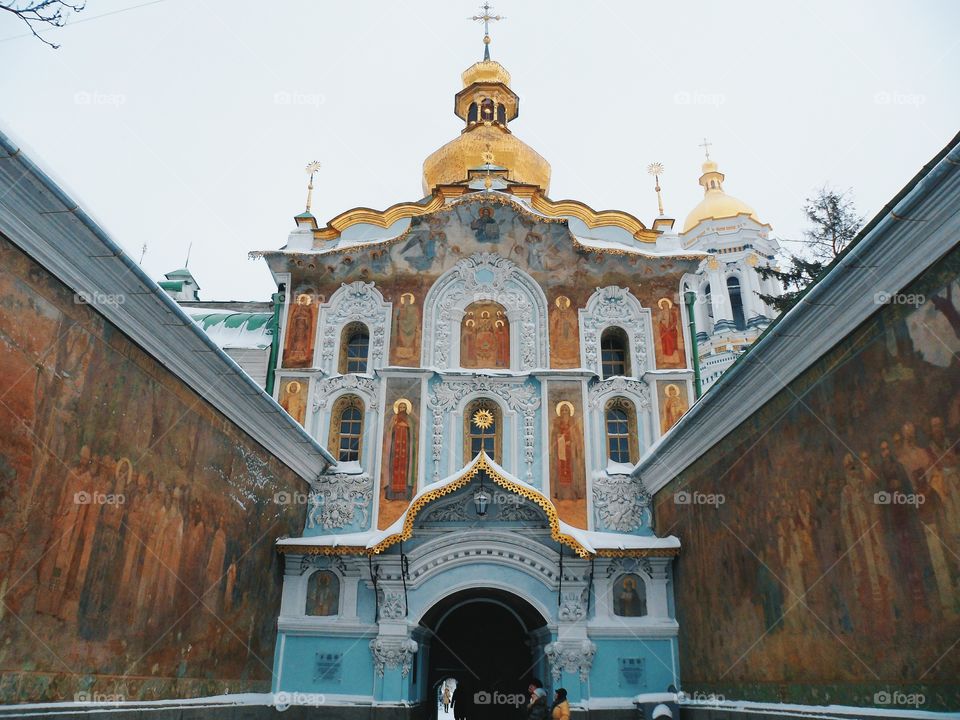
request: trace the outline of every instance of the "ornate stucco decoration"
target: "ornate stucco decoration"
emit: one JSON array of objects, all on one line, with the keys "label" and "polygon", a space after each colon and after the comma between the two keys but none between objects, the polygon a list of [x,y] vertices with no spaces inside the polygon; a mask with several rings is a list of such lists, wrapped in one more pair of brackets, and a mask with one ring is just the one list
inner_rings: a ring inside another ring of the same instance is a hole
[{"label": "ornate stucco decoration", "polygon": [[548,341],[546,335],[548,325],[546,299],[539,285],[511,261],[495,253],[483,252],[463,259],[438,279],[427,294],[424,304],[423,363],[425,367],[447,368],[452,366],[454,342],[459,348],[459,326],[464,308],[472,302],[487,300],[498,302],[506,309],[511,326],[517,328],[517,334],[512,338],[520,347],[511,349],[511,365],[513,369],[528,370],[548,367],[547,354]]},{"label": "ornate stucco decoration", "polygon": [[378,638],[370,641],[369,645],[378,677],[383,677],[386,669],[399,669],[403,678],[407,677],[411,669],[412,659],[418,648],[417,642],[408,638]]},{"label": "ornate stucco decoration", "polygon": [[403,619],[406,615],[406,600],[403,592],[387,590],[383,592],[383,596],[379,606],[379,616],[383,619]]},{"label": "ornate stucco decoration", "polygon": [[372,371],[383,366],[387,357],[392,305],[384,299],[373,283],[358,281],[348,284],[343,284],[331,297],[329,302],[320,306],[319,338],[320,350],[320,367],[328,373],[336,371],[337,351],[343,327],[348,323],[356,321],[363,322],[369,328],[369,362],[368,369]]},{"label": "ornate stucco decoration", "polygon": [[541,403],[539,395],[534,388],[526,383],[522,384],[489,378],[446,379],[435,386],[428,399],[428,403],[433,415],[432,457],[434,468],[433,475],[434,481],[440,480],[440,462],[443,454],[445,414],[455,409],[464,398],[475,393],[485,393],[501,399],[513,411],[521,414],[523,418],[523,437],[524,459],[526,466],[526,479],[532,482],[533,476],[532,468],[535,457],[535,414]]},{"label": "ornate stucco decoration", "polygon": [[420,523],[451,522],[465,522],[471,520],[467,510],[467,505],[472,502],[472,498],[456,497],[453,501],[445,502],[434,507],[421,518]]},{"label": "ornate stucco decoration", "polygon": [[588,391],[588,399],[589,407],[593,410],[599,409],[607,398],[614,395],[625,395],[634,399],[640,409],[645,410],[651,407],[650,389],[647,383],[641,380],[635,380],[618,376],[591,384]]},{"label": "ornate stucco decoration", "polygon": [[611,326],[618,326],[626,332],[629,338],[632,351],[632,375],[641,377],[650,367],[647,351],[650,322],[650,310],[643,308],[639,301],[628,289],[615,286],[608,286],[603,288],[598,288],[588,301],[585,309],[580,310],[580,319],[584,366],[599,375],[601,374],[600,337],[604,330]]},{"label": "ornate stucco decoration", "polygon": [[369,410],[377,410],[379,406],[378,394],[376,390],[376,382],[373,378],[352,374],[339,375],[322,380],[316,383],[316,389],[314,394],[313,407],[314,412],[326,408],[331,398],[335,396],[340,390],[349,390],[362,396]]},{"label": "ornate stucco decoration", "polygon": [[628,475],[600,475],[593,478],[593,503],[598,529],[609,531],[628,533],[641,529],[648,519],[651,496],[639,481]]},{"label": "ornate stucco decoration", "polygon": [[561,593],[558,617],[561,621],[570,622],[576,622],[585,619],[587,615],[586,600],[586,589],[578,589],[580,590],[564,591]]},{"label": "ornate stucco decoration", "polygon": [[316,480],[308,498],[307,528],[320,528],[324,530],[338,529],[352,525],[358,520],[360,529],[366,529],[369,524],[369,509],[372,503],[373,489],[373,480],[368,474],[355,474],[337,473],[330,475],[322,475]]},{"label": "ornate stucco decoration", "polygon": [[588,680],[594,657],[596,653],[596,645],[589,640],[585,639],[580,642],[565,642],[561,641],[553,642],[545,646],[544,653],[548,660],[555,683],[559,683],[563,672],[577,673],[582,681]]}]

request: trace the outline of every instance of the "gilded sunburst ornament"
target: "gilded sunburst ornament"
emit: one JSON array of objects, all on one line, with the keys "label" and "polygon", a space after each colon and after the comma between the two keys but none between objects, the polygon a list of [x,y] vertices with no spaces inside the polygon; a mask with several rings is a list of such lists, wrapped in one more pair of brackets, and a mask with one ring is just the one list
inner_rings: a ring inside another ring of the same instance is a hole
[{"label": "gilded sunburst ornament", "polygon": [[494,416],[489,410],[481,409],[475,412],[472,419],[474,425],[483,430],[490,428],[494,422]]}]

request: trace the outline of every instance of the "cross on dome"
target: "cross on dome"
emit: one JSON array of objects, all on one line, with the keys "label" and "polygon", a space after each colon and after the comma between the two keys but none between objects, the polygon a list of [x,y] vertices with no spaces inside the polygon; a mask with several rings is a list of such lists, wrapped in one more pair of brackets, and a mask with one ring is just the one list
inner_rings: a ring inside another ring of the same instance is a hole
[{"label": "cross on dome", "polygon": [[490,21],[498,21],[506,18],[505,16],[493,15],[489,12],[493,9],[487,0],[481,7],[482,14],[473,16],[468,19],[479,22],[483,22],[484,26],[484,36],[483,41],[485,46],[484,51],[484,60],[490,60],[489,45],[491,41],[489,33],[489,25]]}]

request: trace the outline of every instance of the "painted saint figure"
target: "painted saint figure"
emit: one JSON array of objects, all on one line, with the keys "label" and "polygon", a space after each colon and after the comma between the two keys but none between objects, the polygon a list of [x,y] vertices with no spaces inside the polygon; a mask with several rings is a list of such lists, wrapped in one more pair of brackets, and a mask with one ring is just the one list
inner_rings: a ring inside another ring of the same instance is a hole
[{"label": "painted saint figure", "polygon": [[641,617],[647,615],[645,587],[640,577],[633,574],[627,574],[618,579],[614,589],[613,598],[615,615],[623,617]]},{"label": "painted saint figure", "polygon": [[584,498],[583,489],[579,481],[580,446],[575,435],[577,428],[574,418],[574,406],[568,401],[561,401],[556,406],[557,419],[555,420],[554,441],[555,477],[555,498],[562,500],[572,500]]},{"label": "painted saint figure", "polygon": [[310,294],[300,293],[290,311],[289,321],[284,358],[284,367],[309,367],[312,363],[314,326],[316,307]]},{"label": "painted saint figure", "polygon": [[395,360],[397,364],[415,364],[417,357],[419,345],[419,338],[420,320],[415,297],[413,293],[407,292],[400,295],[400,304],[395,317],[395,329],[393,335]]},{"label": "painted saint figure", "polygon": [[672,368],[684,366],[680,350],[680,331],[679,310],[669,298],[664,297],[659,299],[657,303],[658,309],[656,319],[656,348],[659,352],[657,359],[659,365]]},{"label": "painted saint figure", "polygon": [[466,368],[510,368],[510,336],[509,321],[503,307],[497,303],[487,302],[472,303],[466,308],[461,328],[460,365]]},{"label": "painted saint figure", "polygon": [[562,368],[572,368],[579,366],[579,336],[577,324],[576,312],[572,309],[570,298],[564,295],[559,295],[554,302],[554,307],[550,317],[550,342],[552,366]]},{"label": "painted saint figure", "polygon": [[474,232],[477,241],[481,243],[495,243],[499,242],[500,236],[499,226],[494,216],[494,211],[493,207],[487,206],[481,206],[478,212],[478,217],[471,222],[471,228]]},{"label": "painted saint figure", "polygon": [[385,492],[387,499],[392,500],[409,500],[412,496],[413,485],[412,481],[413,477],[412,467],[413,459],[412,436],[410,417],[412,406],[409,400],[402,398],[394,402],[394,415],[392,419],[390,432],[391,440],[389,460],[390,476]]}]

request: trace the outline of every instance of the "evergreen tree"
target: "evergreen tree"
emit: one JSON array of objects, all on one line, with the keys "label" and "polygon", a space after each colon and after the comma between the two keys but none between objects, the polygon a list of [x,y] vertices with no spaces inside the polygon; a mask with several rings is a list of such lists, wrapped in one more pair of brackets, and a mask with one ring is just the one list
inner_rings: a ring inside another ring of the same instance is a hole
[{"label": "evergreen tree", "polygon": [[863,222],[863,217],[857,213],[852,197],[851,189],[839,193],[824,185],[813,198],[806,198],[803,209],[809,223],[808,229],[804,231],[804,241],[808,252],[801,254],[788,254],[789,266],[784,269],[769,267],[756,267],[757,271],[763,279],[773,278],[781,283],[784,291],[782,295],[759,295],[761,299],[782,314],[793,306],[807,287],[815,281],[830,266],[843,250],[855,237]]}]

